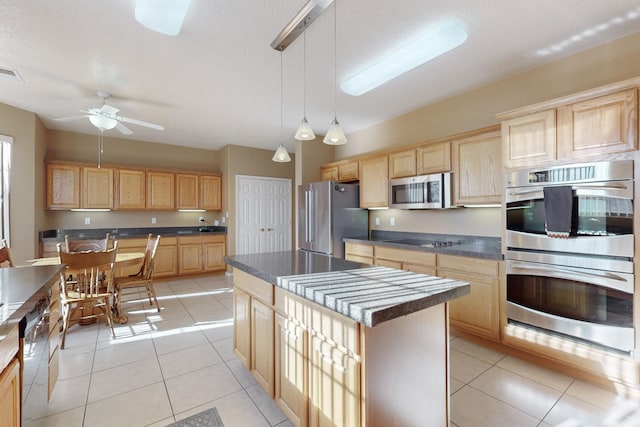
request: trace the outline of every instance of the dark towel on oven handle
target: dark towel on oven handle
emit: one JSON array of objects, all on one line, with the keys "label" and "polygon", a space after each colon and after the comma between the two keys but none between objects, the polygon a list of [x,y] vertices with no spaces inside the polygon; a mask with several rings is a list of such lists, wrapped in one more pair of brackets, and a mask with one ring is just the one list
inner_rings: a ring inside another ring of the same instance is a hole
[{"label": "dark towel on oven handle", "polygon": [[546,232],[549,237],[562,238],[568,238],[571,230],[571,225],[573,202],[573,192],[571,186],[556,186],[552,187],[544,187],[543,191],[544,195],[545,223]]}]

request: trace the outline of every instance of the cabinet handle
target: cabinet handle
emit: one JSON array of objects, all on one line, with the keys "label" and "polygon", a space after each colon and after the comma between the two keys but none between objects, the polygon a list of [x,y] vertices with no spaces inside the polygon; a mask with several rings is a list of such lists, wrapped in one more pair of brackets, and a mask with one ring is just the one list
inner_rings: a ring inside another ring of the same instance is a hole
[{"label": "cabinet handle", "polygon": [[263,232],[266,230],[264,228],[260,228],[260,231]]},{"label": "cabinet handle", "polygon": [[267,228],[267,232],[268,230],[269,232],[274,230],[272,229],[274,228]]}]

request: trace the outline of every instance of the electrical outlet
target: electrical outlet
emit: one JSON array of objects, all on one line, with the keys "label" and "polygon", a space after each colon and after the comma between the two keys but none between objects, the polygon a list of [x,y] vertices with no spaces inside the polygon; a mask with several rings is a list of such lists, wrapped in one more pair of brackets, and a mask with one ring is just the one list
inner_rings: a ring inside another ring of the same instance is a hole
[{"label": "electrical outlet", "polygon": [[375,219],[375,225],[378,226],[380,225],[380,219],[381,218],[377,217]]},{"label": "electrical outlet", "polygon": [[223,216],[221,219],[222,224],[225,224],[226,222],[226,217]]},{"label": "electrical outlet", "polygon": [[390,219],[390,226],[395,226],[395,219],[396,218],[392,217]]},{"label": "electrical outlet", "polygon": [[84,224],[86,225],[90,225],[91,223],[91,218],[89,217],[85,217],[84,220]]},{"label": "electrical outlet", "polygon": [[203,216],[200,216],[199,218],[199,222],[205,222],[205,220]]},{"label": "electrical outlet", "polygon": [[157,218],[155,217],[151,217],[151,224],[156,224],[157,220]]}]

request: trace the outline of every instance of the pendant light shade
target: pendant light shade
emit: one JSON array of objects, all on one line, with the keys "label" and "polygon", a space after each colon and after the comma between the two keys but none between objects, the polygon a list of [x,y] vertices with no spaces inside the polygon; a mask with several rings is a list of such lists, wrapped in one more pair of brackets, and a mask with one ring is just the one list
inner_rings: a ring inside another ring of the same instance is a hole
[{"label": "pendant light shade", "polygon": [[330,145],[345,145],[348,141],[344,132],[340,126],[336,118],[334,118],[329,129],[328,130],[323,140],[324,143]]},{"label": "pendant light shade", "polygon": [[295,134],[295,139],[300,140],[312,140],[316,137],[311,127],[307,121],[306,117],[304,117],[300,125]]},{"label": "pendant light shade", "polygon": [[334,3],[334,118],[323,140],[324,143],[330,145],[342,145],[348,142],[347,138],[338,121],[336,112],[337,108],[336,88],[337,84],[337,7],[337,0],[335,0]]},{"label": "pendant light shade", "polygon": [[272,161],[277,162],[290,162],[291,160],[287,150],[286,149],[283,144],[280,144],[278,148],[274,154]]}]

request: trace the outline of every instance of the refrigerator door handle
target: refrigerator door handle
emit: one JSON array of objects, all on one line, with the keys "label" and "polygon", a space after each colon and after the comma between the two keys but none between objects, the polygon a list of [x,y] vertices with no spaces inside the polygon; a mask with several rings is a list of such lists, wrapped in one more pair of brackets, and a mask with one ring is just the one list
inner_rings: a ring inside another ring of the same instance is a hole
[{"label": "refrigerator door handle", "polygon": [[306,232],[307,242],[315,242],[316,238],[316,208],[315,191],[307,191],[307,215],[306,222],[307,230]]}]

